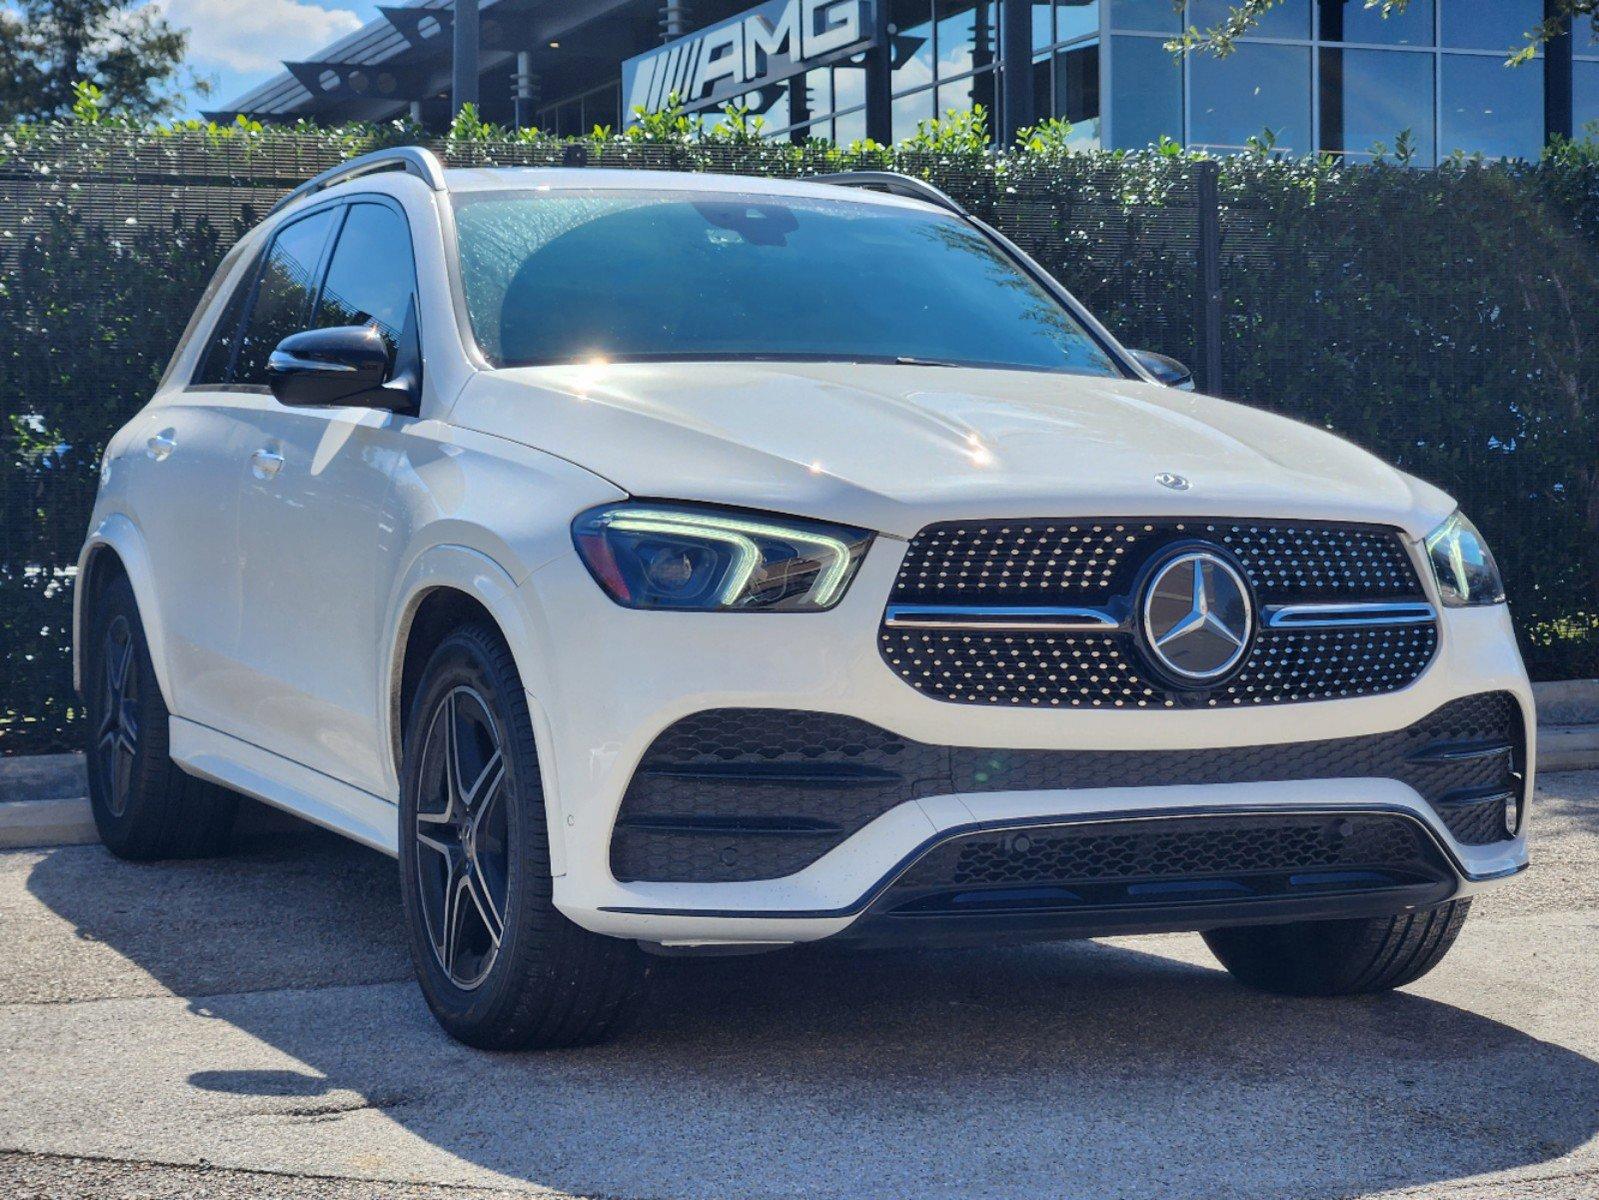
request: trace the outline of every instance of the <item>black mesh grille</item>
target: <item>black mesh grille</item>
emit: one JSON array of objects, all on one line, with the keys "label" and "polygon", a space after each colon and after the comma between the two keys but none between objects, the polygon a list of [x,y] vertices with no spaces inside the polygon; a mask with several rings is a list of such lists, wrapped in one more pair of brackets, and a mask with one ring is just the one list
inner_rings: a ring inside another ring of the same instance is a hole
[{"label": "black mesh grille", "polygon": [[1440,814],[1456,839],[1466,845],[1484,845],[1504,840],[1510,836],[1506,823],[1507,806],[1515,803],[1514,793],[1500,793],[1473,800],[1463,800],[1440,807]]},{"label": "black mesh grille", "polygon": [[[1138,574],[1151,557],[1173,543],[1198,540],[1223,548],[1239,563],[1259,605],[1418,599],[1424,593],[1399,533],[1383,527],[1267,522],[1014,520],[930,525],[911,541],[890,601],[906,604],[1117,606],[1133,612]],[[1261,630],[1236,675],[1206,690],[1170,688],[1148,668],[1130,632],[983,631],[892,627],[885,623],[878,638],[882,657],[903,680],[928,696],[951,702],[1020,707],[1093,708],[1230,707],[1344,698],[1393,692],[1417,680],[1438,647],[1436,626]]]},{"label": "black mesh grille", "polygon": [[1386,813],[1278,814],[1167,817],[1058,826],[1035,826],[967,834],[932,847],[873,904],[876,912],[910,916],[1048,909],[1142,907],[1302,897],[1330,892],[1386,892],[1415,887],[1453,887],[1453,875],[1429,836],[1410,818]]},{"label": "black mesh grille", "polygon": [[[710,882],[773,878],[799,871],[873,819],[907,800],[941,794],[1353,778],[1393,778],[1411,786],[1449,819],[1487,797],[1519,793],[1524,734],[1520,707],[1509,693],[1487,693],[1454,701],[1407,728],[1367,736],[1260,746],[1172,751],[1017,750],[937,746],[905,739],[854,718],[822,713],[749,709],[711,710],[683,719],[663,732],[644,757],[623,801],[611,846],[611,866],[617,879]],[[1506,839],[1501,807],[1496,827],[1487,820],[1455,830],[1461,841]]]},{"label": "black mesh grille", "polygon": [[1319,815],[1171,818],[1147,822],[1117,822],[1068,827],[1023,829],[966,836],[933,848],[899,880],[905,886],[946,886],[1068,884],[1096,880],[1135,880],[1190,879],[1337,868],[1416,869],[1432,857],[1424,834],[1409,820],[1382,815],[1330,816]]}]

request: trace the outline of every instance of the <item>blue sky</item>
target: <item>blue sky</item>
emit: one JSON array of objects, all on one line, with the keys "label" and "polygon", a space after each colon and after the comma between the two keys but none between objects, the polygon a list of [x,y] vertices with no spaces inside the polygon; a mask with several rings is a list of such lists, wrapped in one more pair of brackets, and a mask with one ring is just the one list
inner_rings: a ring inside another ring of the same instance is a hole
[{"label": "blue sky", "polygon": [[189,32],[188,64],[198,75],[211,79],[216,86],[207,98],[187,93],[185,115],[197,115],[199,109],[221,107],[251,87],[278,72],[282,60],[304,58],[377,16],[373,0],[148,0],[161,9],[168,23]]}]

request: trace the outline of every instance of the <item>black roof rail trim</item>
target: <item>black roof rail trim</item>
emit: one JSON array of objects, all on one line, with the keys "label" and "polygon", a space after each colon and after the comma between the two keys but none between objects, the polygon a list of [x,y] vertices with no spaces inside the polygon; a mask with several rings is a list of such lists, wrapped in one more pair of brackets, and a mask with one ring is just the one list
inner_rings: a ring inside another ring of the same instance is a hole
[{"label": "black roof rail trim", "polygon": [[419,178],[434,191],[445,191],[444,168],[437,156],[424,147],[408,146],[379,150],[349,160],[317,175],[299,186],[278,201],[269,212],[270,215],[331,186],[375,173],[398,170]]},{"label": "black roof rail trim", "polygon": [[896,172],[871,170],[858,170],[807,177],[806,181],[824,183],[839,186],[873,189],[930,203],[963,217],[970,217],[969,212],[944,191],[925,181]]}]

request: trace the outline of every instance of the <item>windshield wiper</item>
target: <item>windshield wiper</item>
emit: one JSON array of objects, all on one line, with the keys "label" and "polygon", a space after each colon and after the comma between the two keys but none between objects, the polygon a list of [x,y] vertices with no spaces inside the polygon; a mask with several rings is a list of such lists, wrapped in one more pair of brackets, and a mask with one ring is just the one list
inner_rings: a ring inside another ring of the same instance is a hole
[{"label": "windshield wiper", "polygon": [[950,361],[904,355],[895,356],[894,363],[901,365],[912,365],[949,368],[961,368],[967,364]]}]

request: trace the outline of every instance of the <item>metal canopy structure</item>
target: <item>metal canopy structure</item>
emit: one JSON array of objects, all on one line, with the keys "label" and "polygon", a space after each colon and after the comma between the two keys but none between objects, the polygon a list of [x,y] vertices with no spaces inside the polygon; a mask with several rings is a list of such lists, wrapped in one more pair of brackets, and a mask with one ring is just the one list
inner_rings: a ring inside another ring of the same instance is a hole
[{"label": "metal canopy structure", "polygon": [[[207,118],[226,123],[241,113],[262,121],[284,123],[308,118],[326,124],[352,120],[383,121],[413,115],[432,125],[449,119],[452,93],[456,18],[455,0],[419,0],[415,4],[379,6],[379,18],[326,48],[312,61],[284,62],[285,71],[234,100],[228,107],[205,111]],[[535,0],[476,0],[479,19],[477,76],[481,81],[482,109],[499,119],[510,119],[514,97],[512,81],[519,52],[531,55],[535,74],[547,68],[593,72],[599,64],[573,64],[569,53],[561,63],[539,61],[555,58],[559,39],[569,31],[630,9],[641,9],[644,21],[655,20],[655,5],[640,6],[633,0],[581,0],[577,3],[535,4]]]}]

